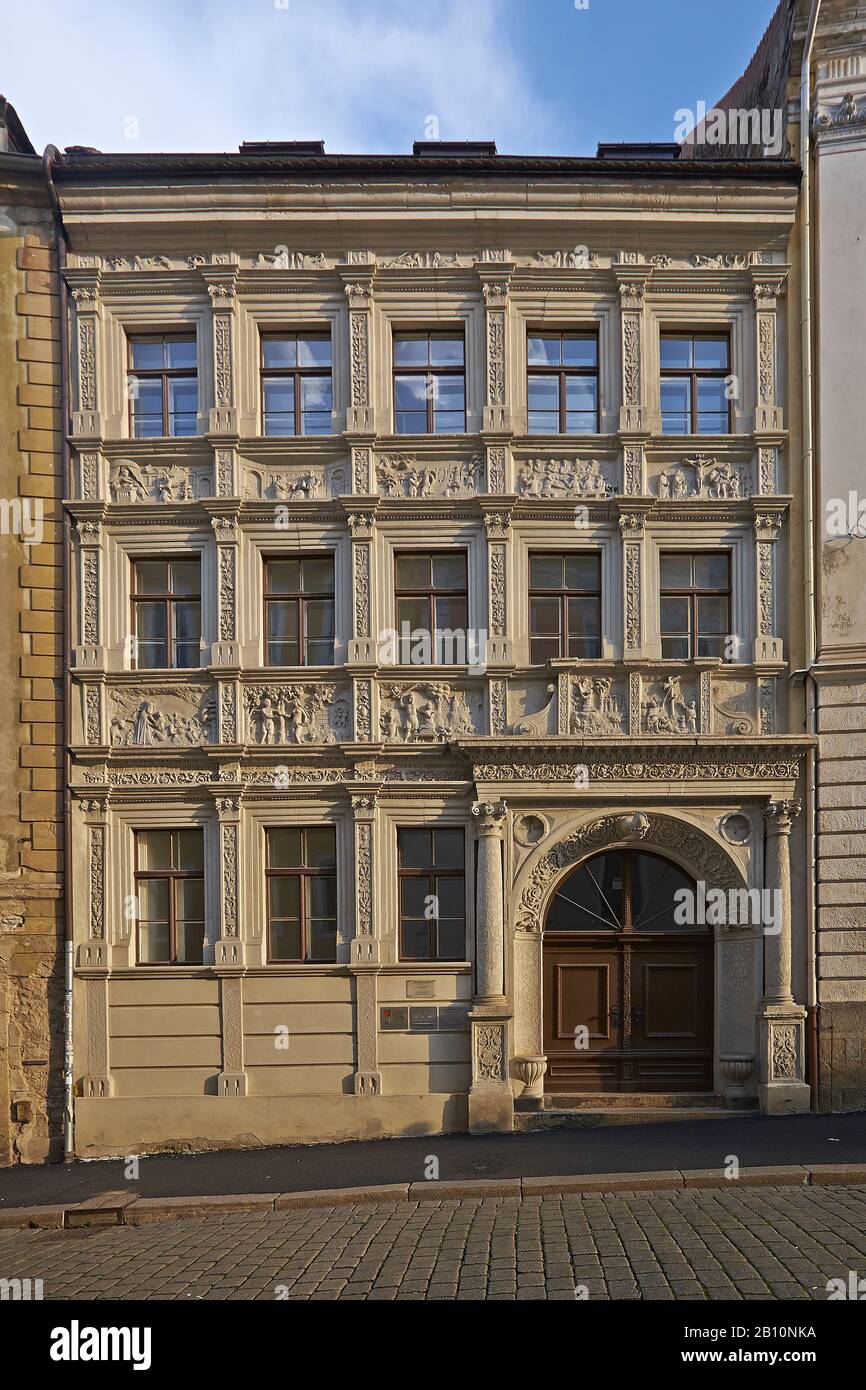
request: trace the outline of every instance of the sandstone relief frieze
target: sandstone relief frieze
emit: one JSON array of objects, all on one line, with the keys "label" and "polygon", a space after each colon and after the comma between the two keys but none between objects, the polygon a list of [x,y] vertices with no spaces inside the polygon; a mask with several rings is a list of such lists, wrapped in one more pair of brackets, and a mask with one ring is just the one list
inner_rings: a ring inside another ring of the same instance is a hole
[{"label": "sandstone relief frieze", "polygon": [[656,492],[660,501],[677,501],[693,498],[716,501],[723,500],[739,500],[751,496],[751,478],[742,466],[725,460],[721,461],[710,455],[696,455],[669,466],[661,471],[656,480]]},{"label": "sandstone relief frieze", "polygon": [[282,503],[325,500],[346,494],[348,490],[348,466],[342,466],[313,468],[297,467],[256,467],[245,465],[243,469],[243,496],[249,500],[271,500]]},{"label": "sandstone relief frieze", "polygon": [[213,740],[217,699],[211,687],[200,685],[183,685],[177,684],[153,690],[136,687],[126,687],[109,691],[110,743],[115,748],[145,747],[189,747],[200,746]]},{"label": "sandstone relief frieze", "polygon": [[445,682],[431,680],[408,683],[385,682],[380,685],[380,733],[386,741],[408,743],[441,743],[460,736],[482,732],[483,702],[480,692],[455,687]]},{"label": "sandstone relief frieze", "polygon": [[443,464],[420,461],[412,454],[386,454],[379,456],[376,466],[377,489],[380,495],[388,499],[407,498],[453,498],[457,499],[477,496],[482,490],[484,464],[481,456],[476,456],[469,460]]},{"label": "sandstone relief frieze", "polygon": [[334,685],[317,685],[297,683],[282,683],[263,686],[247,686],[243,694],[247,717],[249,742],[261,745],[297,745],[334,743],[348,738],[351,732],[350,701],[348,692]]},{"label": "sandstone relief frieze", "polygon": [[146,502],[175,503],[196,501],[200,498],[213,496],[211,467],[189,467],[177,464],[138,464],[130,459],[120,459],[111,465],[109,476],[110,501],[119,505]]},{"label": "sandstone relief frieze", "polygon": [[603,465],[596,459],[561,458],[555,459],[534,458],[526,461],[517,472],[516,485],[518,495],[525,498],[553,499],[558,498],[570,498],[604,499],[616,494],[618,489],[607,477]]}]

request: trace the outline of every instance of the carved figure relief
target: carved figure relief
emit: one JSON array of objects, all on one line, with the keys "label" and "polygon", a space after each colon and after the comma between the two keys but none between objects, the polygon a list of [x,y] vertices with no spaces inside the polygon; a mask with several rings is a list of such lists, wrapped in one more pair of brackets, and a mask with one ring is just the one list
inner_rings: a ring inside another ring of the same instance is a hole
[{"label": "carved figure relief", "polygon": [[479,731],[480,717],[480,697],[466,691],[454,690],[447,683],[430,681],[407,686],[401,685],[383,685],[380,689],[380,699],[390,702],[380,715],[380,729],[385,740],[403,742],[439,742]]},{"label": "carved figure relief", "polygon": [[208,687],[178,685],[151,692],[128,688],[111,691],[109,698],[114,712],[110,721],[110,742],[115,747],[198,746],[209,742],[214,725],[216,706],[214,692]]},{"label": "carved figure relief", "polygon": [[572,679],[569,730],[571,734],[602,735],[621,735],[624,731],[625,712],[622,697],[616,692],[611,678],[576,677]]},{"label": "carved figure relief", "polygon": [[647,698],[643,701],[645,733],[658,735],[671,734],[695,734],[699,723],[696,698],[689,699],[683,692],[681,679],[677,677],[668,677],[647,686]]},{"label": "carved figure relief", "polygon": [[477,456],[466,462],[441,465],[420,463],[411,455],[384,455],[379,458],[376,468],[377,485],[380,495],[389,498],[407,497],[412,498],[463,498],[477,495],[481,490],[483,459]]},{"label": "carved figure relief", "polygon": [[149,501],[168,503],[196,501],[199,497],[211,497],[211,470],[207,468],[187,468],[177,465],[139,465],[131,460],[119,460],[110,468],[109,487],[112,502],[125,504]]},{"label": "carved figure relief", "polygon": [[264,687],[248,687],[245,691],[245,702],[249,724],[249,737],[252,742],[265,745],[333,743],[347,736],[350,726],[348,698],[334,686],[310,686],[298,684],[287,684]]},{"label": "carved figure relief", "polygon": [[660,473],[657,482],[657,493],[659,500],[666,501],[696,497],[713,500],[738,500],[751,495],[751,480],[742,467],[726,461],[718,462],[714,457],[699,455],[672,466]]},{"label": "carved figure relief", "polygon": [[517,476],[517,490],[519,495],[526,497],[548,498],[563,497],[604,498],[611,496],[615,490],[606,480],[601,465],[597,460],[559,459],[531,459],[524,464]]},{"label": "carved figure relief", "polygon": [[346,486],[346,474],[344,469],[326,470],[266,470],[247,466],[244,470],[244,496],[251,499],[274,500],[285,503],[300,501],[312,501],[343,494]]}]

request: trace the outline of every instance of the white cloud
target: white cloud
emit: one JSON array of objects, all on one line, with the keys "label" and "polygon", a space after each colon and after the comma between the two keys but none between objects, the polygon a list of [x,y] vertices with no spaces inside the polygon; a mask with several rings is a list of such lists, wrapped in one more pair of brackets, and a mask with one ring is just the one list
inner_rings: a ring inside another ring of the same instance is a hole
[{"label": "white cloud", "polygon": [[[222,0],[151,0],[147,6],[122,0],[97,0],[86,7],[49,0],[39,10],[40,46],[32,44],[33,13],[19,6],[4,21],[16,60],[6,72],[7,93],[36,144],[92,144],[104,150],[232,150],[242,139],[323,138],[331,152],[409,152],[412,140],[427,138],[426,117],[438,116],[441,139],[494,138],[503,152],[541,150],[550,145],[555,126],[553,110],[531,92],[529,76],[509,40],[506,0],[294,0],[254,0],[232,4]],[[128,117],[137,117],[138,139],[125,139]]]}]

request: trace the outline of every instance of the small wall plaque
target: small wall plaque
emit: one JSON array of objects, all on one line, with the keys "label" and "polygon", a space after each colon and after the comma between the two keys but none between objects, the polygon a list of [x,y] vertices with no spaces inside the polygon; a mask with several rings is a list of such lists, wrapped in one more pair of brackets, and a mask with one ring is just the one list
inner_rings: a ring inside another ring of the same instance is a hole
[{"label": "small wall plaque", "polygon": [[404,1030],[408,1029],[408,1009],[404,1007],[380,1007],[380,1031]]},{"label": "small wall plaque", "polygon": [[436,994],[436,982],[434,978],[424,978],[420,979],[406,979],[406,998],[411,999],[434,999]]}]

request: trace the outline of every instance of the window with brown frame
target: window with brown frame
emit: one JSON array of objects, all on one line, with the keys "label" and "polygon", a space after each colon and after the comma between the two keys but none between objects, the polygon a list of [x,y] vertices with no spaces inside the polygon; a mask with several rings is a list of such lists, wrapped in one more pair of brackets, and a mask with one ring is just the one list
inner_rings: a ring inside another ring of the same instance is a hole
[{"label": "window with brown frame", "polygon": [[266,865],[268,928],[268,957],[271,962],[336,962],[337,919],[336,832],[332,826],[298,828],[290,827],[271,828],[266,831]]},{"label": "window with brown frame", "polygon": [[132,560],[132,618],[136,669],[171,668],[187,669],[201,667],[201,574],[200,559],[158,559]]},{"label": "window with brown frame", "polygon": [[463,332],[395,332],[393,342],[393,380],[394,424],[395,434],[423,434],[464,433],[466,428],[465,403],[465,353]]},{"label": "window with brown frame", "polygon": [[402,664],[463,664],[466,660],[468,605],[467,557],[465,551],[429,552],[414,551],[395,554],[395,594],[397,626]]},{"label": "window with brown frame", "polygon": [[202,964],[205,918],[204,877],[204,838],[202,829],[178,830],[140,830],[135,833],[135,883],[138,930],[138,962],[143,965]]},{"label": "window with brown frame", "polygon": [[261,376],[263,433],[267,436],[324,435],[333,433],[332,374],[331,338],[328,333],[297,332],[293,333],[263,334],[261,338]]},{"label": "window with brown frame", "polygon": [[594,332],[552,332],[530,331],[527,344],[528,434],[576,434],[597,433],[599,428],[599,391],[598,338]]},{"label": "window with brown frame", "polygon": [[697,656],[727,659],[727,639],[731,631],[730,552],[710,552],[690,553],[678,552],[660,554],[660,600],[662,657],[672,659],[692,659]]},{"label": "window with brown frame", "polygon": [[403,960],[464,960],[466,951],[465,890],[465,839],[463,829],[417,828],[400,828],[398,832],[398,879],[400,926],[399,957]]},{"label": "window with brown frame", "polygon": [[529,602],[530,661],[534,666],[556,658],[598,658],[601,654],[601,580],[600,557],[598,553],[531,554],[529,558],[530,585]]},{"label": "window with brown frame", "polygon": [[332,555],[270,558],[265,560],[264,600],[267,666],[326,666],[334,663],[335,616],[334,561]]},{"label": "window with brown frame", "polygon": [[197,343],[195,334],[134,335],[129,338],[129,365],[127,388],[130,404],[131,435],[136,438],[196,435],[197,428],[198,396],[197,371]]},{"label": "window with brown frame", "polygon": [[730,343],[726,333],[661,333],[660,340],[660,401],[663,433],[676,435],[729,433],[731,428],[728,380],[730,373]]}]

